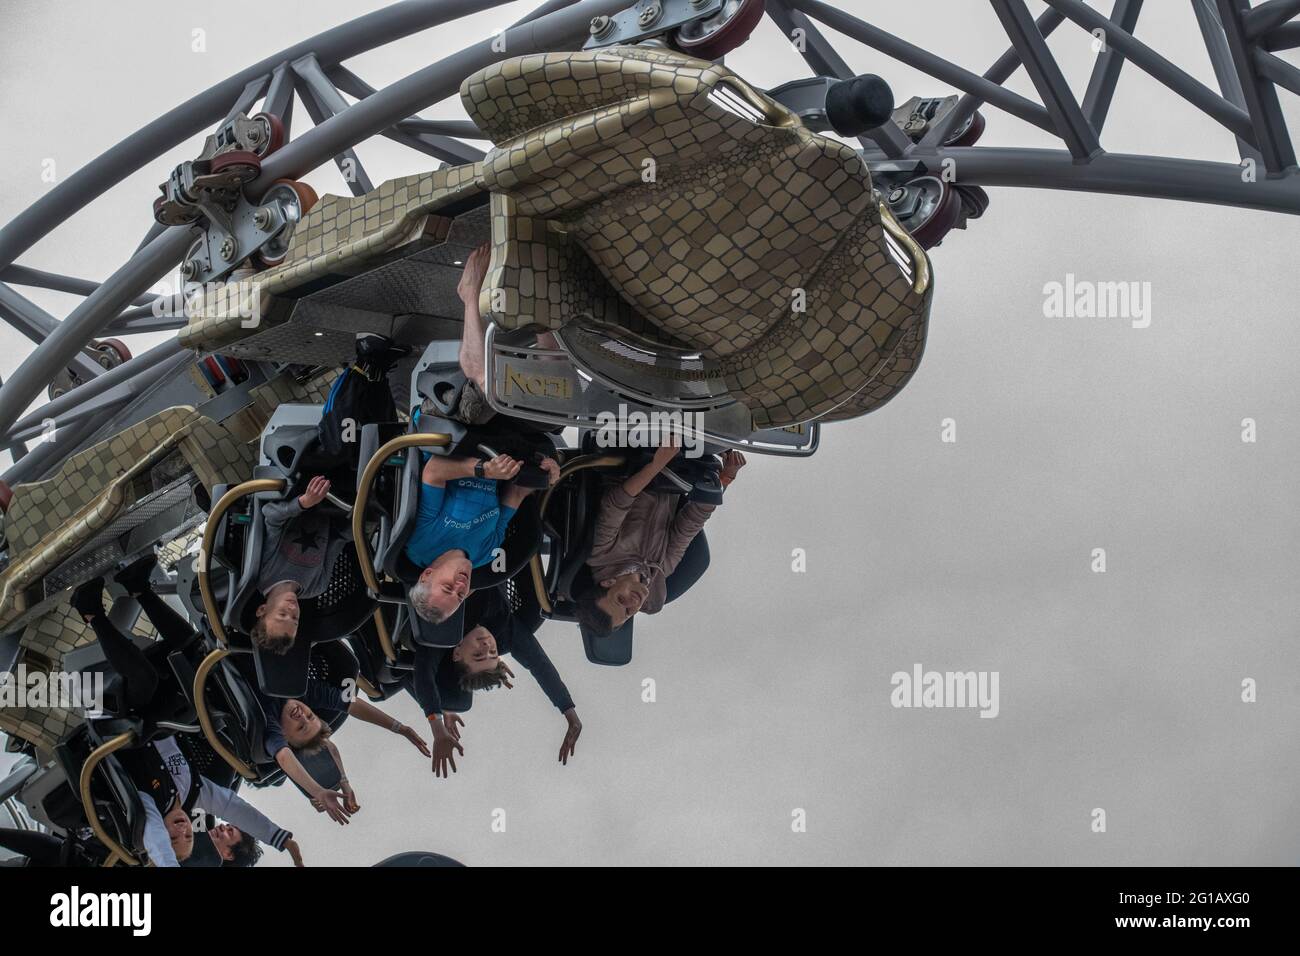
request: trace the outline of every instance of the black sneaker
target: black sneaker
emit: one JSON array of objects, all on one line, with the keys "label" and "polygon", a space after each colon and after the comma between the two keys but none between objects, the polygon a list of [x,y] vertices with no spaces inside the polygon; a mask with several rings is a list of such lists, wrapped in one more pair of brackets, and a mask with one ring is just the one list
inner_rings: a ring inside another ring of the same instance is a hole
[{"label": "black sneaker", "polygon": [[83,617],[94,617],[104,614],[103,595],[104,582],[102,577],[96,577],[75,588],[70,601],[71,606]]},{"label": "black sneaker", "polygon": [[148,553],[117,573],[113,578],[126,589],[128,593],[134,596],[151,589],[150,580],[153,570],[156,565],[156,558],[154,554]]},{"label": "black sneaker", "polygon": [[356,352],[357,362],[369,371],[381,374],[402,358],[410,354],[412,350],[412,346],[399,344],[385,336],[374,333],[358,333],[356,340]]}]

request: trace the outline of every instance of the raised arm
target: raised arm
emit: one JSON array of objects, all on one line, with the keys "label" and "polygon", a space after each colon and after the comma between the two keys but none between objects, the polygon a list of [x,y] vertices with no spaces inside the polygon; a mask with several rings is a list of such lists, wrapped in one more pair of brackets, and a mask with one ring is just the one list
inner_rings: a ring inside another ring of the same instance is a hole
[{"label": "raised arm", "polygon": [[625,480],[621,486],[624,493],[633,498],[639,495],[651,482],[675,457],[679,449],[677,443],[657,448],[651,461]]},{"label": "raised arm", "polygon": [[[713,512],[716,506],[688,503],[679,509],[674,519],[664,563],[664,573],[669,576],[680,562],[691,542],[699,533]],[[724,489],[729,487],[747,462],[743,454],[733,449],[724,454],[720,480]]]},{"label": "raised arm", "polygon": [[352,700],[348,707],[349,715],[363,721],[386,729],[407,739],[426,757],[431,756],[431,752],[423,738],[412,728],[395,718],[391,717],[374,705],[358,697]]},{"label": "raised arm", "polygon": [[463,756],[464,750],[454,723],[444,720],[441,698],[436,681],[437,670],[446,654],[446,649],[416,645],[412,691],[428,720],[433,741],[432,752],[432,770],[435,776],[445,777],[456,770],[454,753],[458,752]]},{"label": "raised arm", "polygon": [[286,501],[269,502],[263,505],[261,511],[266,530],[270,533],[278,532],[294,518],[302,513],[302,508],[297,498]]},{"label": "raised arm", "polygon": [[291,748],[286,746],[279,749],[275,755],[276,763],[290,779],[305,791],[309,799],[316,802],[330,818],[341,825],[346,825],[349,821],[347,812],[343,804],[343,795],[337,791],[325,789],[309,774],[299,761]]},{"label": "raised arm", "polygon": [[562,712],[572,709],[574,704],[565,684],[534,634],[529,632],[512,621],[512,637],[510,653],[523,667],[531,673],[552,704]]},{"label": "raised arm", "polygon": [[425,462],[422,472],[422,483],[435,487],[444,487],[447,482],[462,478],[474,477],[476,459],[467,457],[454,457],[433,455]]},{"label": "raised arm", "polygon": [[[292,841],[292,833],[279,827],[263,814],[232,791],[200,776],[199,806],[257,839],[281,851],[285,850]],[[301,865],[300,858],[294,853],[296,864]]]}]

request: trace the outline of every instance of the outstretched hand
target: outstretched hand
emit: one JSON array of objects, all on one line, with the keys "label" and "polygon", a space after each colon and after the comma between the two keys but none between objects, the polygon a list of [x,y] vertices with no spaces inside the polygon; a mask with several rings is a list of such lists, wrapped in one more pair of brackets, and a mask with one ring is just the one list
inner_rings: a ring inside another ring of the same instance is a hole
[{"label": "outstretched hand", "polygon": [[322,476],[311,477],[306,490],[298,498],[298,502],[304,510],[309,509],[319,504],[329,492],[331,485],[330,481]]},{"label": "outstretched hand", "polygon": [[720,477],[720,483],[724,489],[729,486],[736,477],[740,469],[744,467],[747,463],[745,456],[737,450],[730,449],[723,456],[723,465]]},{"label": "outstretched hand", "polygon": [[576,742],[582,730],[582,723],[578,718],[574,707],[564,712],[568,725],[559,753],[559,761],[566,766],[568,758],[575,754]]},{"label": "outstretched hand", "polygon": [[316,797],[311,800],[312,805],[320,812],[326,813],[332,820],[341,825],[346,825],[350,822],[349,817],[349,812],[345,803],[345,798],[342,792],[335,790],[324,790]]},{"label": "outstretched hand", "polygon": [[414,728],[408,725],[403,724],[397,732],[406,739],[413,745],[426,757],[431,757],[431,752],[426,742]]},{"label": "outstretched hand", "polygon": [[443,726],[450,735],[458,741],[461,737],[459,727],[464,726],[464,722],[460,715],[453,712],[448,711],[443,713]]},{"label": "outstretched hand", "polygon": [[553,459],[549,457],[543,457],[539,465],[548,477],[548,484],[553,487],[560,479],[560,468],[557,462]]},{"label": "outstretched hand", "polygon": [[435,720],[430,723],[434,731],[434,740],[432,762],[432,771],[436,777],[448,778],[451,773],[457,772],[455,758],[456,752],[464,757],[464,750],[457,736],[453,736],[442,721]]},{"label": "outstretched hand", "polygon": [[340,785],[344,799],[344,808],[349,815],[355,814],[359,811],[360,807],[355,794],[348,781],[345,778]]}]

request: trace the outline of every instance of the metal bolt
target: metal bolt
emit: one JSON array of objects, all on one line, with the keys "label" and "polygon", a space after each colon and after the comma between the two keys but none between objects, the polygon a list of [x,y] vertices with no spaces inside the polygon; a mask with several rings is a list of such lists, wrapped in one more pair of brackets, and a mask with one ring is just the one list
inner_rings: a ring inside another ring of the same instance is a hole
[{"label": "metal bolt", "polygon": [[195,278],[198,272],[198,264],[193,260],[186,260],[181,267],[181,275],[187,280],[191,280]]},{"label": "metal bolt", "polygon": [[662,5],[656,0],[643,9],[638,19],[639,25],[643,28],[647,28],[659,20],[662,14]]},{"label": "metal bolt", "polygon": [[906,195],[906,190],[901,187],[895,187],[890,193],[887,200],[892,206],[902,201]]},{"label": "metal bolt", "polygon": [[233,238],[228,236],[223,240],[219,249],[219,255],[225,261],[232,261],[235,255],[236,247]]},{"label": "metal bolt", "polygon": [[260,230],[265,230],[270,222],[271,217],[270,212],[267,208],[261,207],[254,213],[254,225]]},{"label": "metal bolt", "polygon": [[590,32],[592,36],[599,38],[608,34],[614,25],[611,17],[602,15],[592,19],[590,25]]},{"label": "metal bolt", "polygon": [[703,7],[708,5],[713,0],[690,0],[690,6],[698,8]]}]

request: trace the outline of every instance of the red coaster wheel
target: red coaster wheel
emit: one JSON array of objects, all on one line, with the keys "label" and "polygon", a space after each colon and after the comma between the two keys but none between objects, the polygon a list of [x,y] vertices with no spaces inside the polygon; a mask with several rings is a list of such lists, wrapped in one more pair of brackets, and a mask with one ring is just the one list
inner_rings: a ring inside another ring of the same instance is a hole
[{"label": "red coaster wheel", "polygon": [[986,128],[986,120],[981,112],[976,111],[964,128],[946,142],[945,146],[967,147],[972,146],[980,139]]},{"label": "red coaster wheel", "polygon": [[268,268],[280,264],[286,258],[294,227],[318,202],[318,195],[310,185],[301,181],[285,179],[274,182],[260,200],[263,205],[278,200],[284,204],[287,220],[285,228],[252,256],[261,267]]},{"label": "red coaster wheel", "polygon": [[153,202],[153,212],[155,220],[160,224],[170,226],[190,224],[200,218],[202,211],[197,207],[169,200],[166,196],[159,196]]},{"label": "red coaster wheel", "polygon": [[256,153],[240,150],[231,150],[217,155],[210,160],[208,176],[200,177],[201,185],[205,188],[233,188],[240,187],[257,178],[261,170],[261,160]]},{"label": "red coaster wheel", "polygon": [[693,21],[682,26],[674,33],[674,41],[682,51],[704,60],[716,60],[743,44],[750,36],[762,18],[764,11],[764,0],[725,0],[723,10],[709,19]]},{"label": "red coaster wheel", "polygon": [[280,117],[269,113],[262,112],[255,115],[250,119],[262,122],[267,129],[268,136],[261,149],[256,150],[257,156],[264,158],[283,146],[286,138],[284,125]]},{"label": "red coaster wheel", "polygon": [[8,484],[0,479],[0,513],[7,513],[13,496],[12,490]]},{"label": "red coaster wheel", "polygon": [[923,176],[910,181],[889,196],[890,205],[899,221],[923,248],[929,249],[939,244],[960,220],[962,211],[961,197],[949,184],[934,176]]},{"label": "red coaster wheel", "polygon": [[132,359],[132,354],[128,347],[119,339],[111,338],[102,340],[96,346],[97,350],[103,352],[107,351],[112,353],[116,356],[116,360],[115,364],[121,364]]}]

